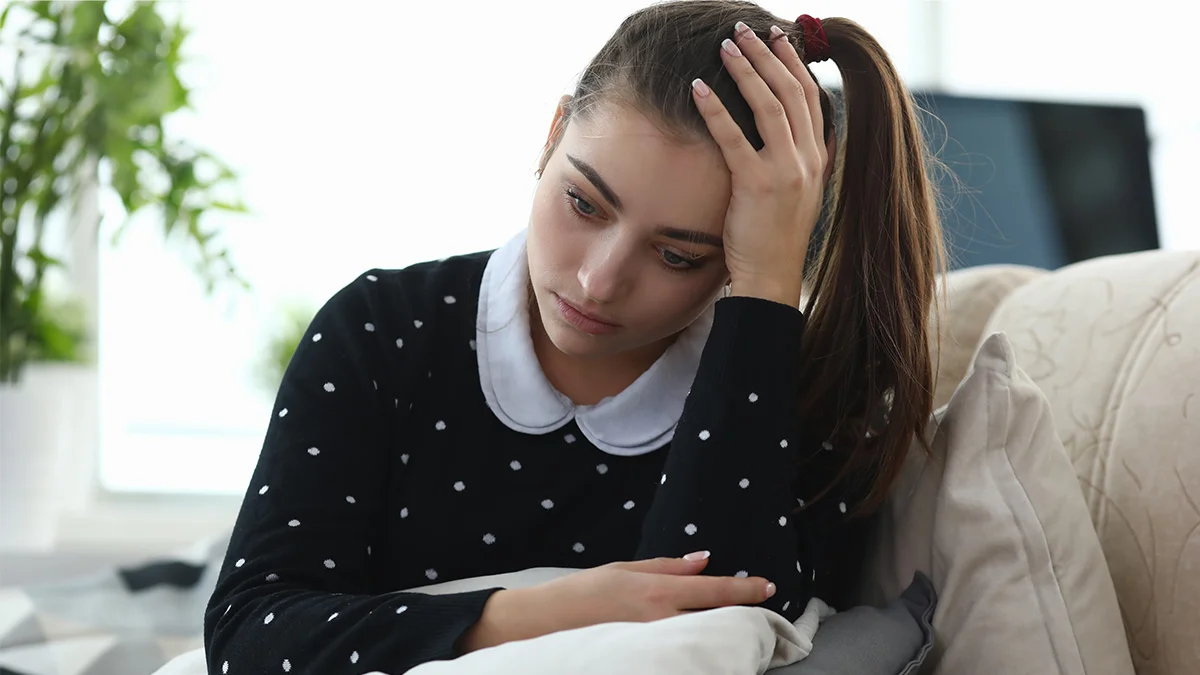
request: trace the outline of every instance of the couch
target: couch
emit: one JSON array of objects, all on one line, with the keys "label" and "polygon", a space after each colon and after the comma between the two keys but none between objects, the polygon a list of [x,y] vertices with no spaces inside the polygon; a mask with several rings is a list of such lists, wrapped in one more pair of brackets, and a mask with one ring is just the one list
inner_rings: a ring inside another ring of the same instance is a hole
[{"label": "couch", "polygon": [[1053,272],[1019,266],[993,265],[950,273],[943,288],[939,325],[940,349],[935,405],[944,405],[963,376],[980,339],[996,331],[1006,332],[1020,364],[1050,399],[1055,424],[1072,462],[1114,582],[1134,666],[1138,675],[1193,675],[1200,672],[1200,252],[1153,251],[1088,260]]},{"label": "couch", "polygon": [[[943,284],[937,332],[940,346],[935,404],[945,404],[963,376],[980,341],[995,331],[1007,333],[1020,364],[1050,398],[1057,429],[1071,459],[1115,585],[1132,658],[1138,675],[1194,675],[1200,672],[1200,436],[1200,252],[1154,251],[1096,259],[1051,272],[1021,266],[995,265],[953,272]],[[145,674],[200,644],[201,609],[210,591],[228,534],[201,543],[182,561],[157,563],[176,575],[182,563],[194,570],[196,582],[187,592],[159,593],[151,603],[128,593],[115,570],[53,586],[0,589],[0,669],[47,659],[79,661],[81,649],[89,655],[84,666],[53,671],[65,675]]]}]

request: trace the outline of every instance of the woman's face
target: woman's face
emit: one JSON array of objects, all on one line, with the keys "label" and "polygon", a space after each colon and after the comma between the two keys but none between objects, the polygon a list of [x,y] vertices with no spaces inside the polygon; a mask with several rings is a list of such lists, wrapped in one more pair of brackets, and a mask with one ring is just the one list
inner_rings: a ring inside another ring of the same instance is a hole
[{"label": "woman's face", "polygon": [[714,144],[699,142],[685,144],[661,132],[644,116],[626,107],[601,106],[586,118],[572,119],[544,169],[536,191],[528,234],[528,257],[532,287],[546,335],[565,354],[588,357],[608,356],[657,344],[688,326],[715,300],[727,278],[721,243],[724,219],[730,196],[730,173]]}]

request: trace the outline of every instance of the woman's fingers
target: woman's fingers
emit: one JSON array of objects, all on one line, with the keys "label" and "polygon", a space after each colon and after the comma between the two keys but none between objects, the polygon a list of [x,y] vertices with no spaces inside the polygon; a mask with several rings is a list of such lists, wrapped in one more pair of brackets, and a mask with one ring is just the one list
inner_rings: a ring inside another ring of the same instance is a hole
[{"label": "woman's fingers", "polygon": [[[774,59],[768,48],[748,29],[742,30],[735,29],[735,40],[727,39],[722,42],[721,53],[722,60],[754,114],[756,126],[765,143],[765,148],[768,153],[775,149],[795,147],[786,108],[768,85],[749,53],[743,51],[739,44],[755,52],[755,59],[760,60],[763,53],[769,58]],[[780,71],[787,71],[780,63]],[[738,22],[738,27],[743,26],[742,22]]]},{"label": "woman's fingers", "polygon": [[706,567],[708,558],[707,552],[699,552],[695,554],[688,554],[692,557],[675,558],[663,557],[636,561],[609,563],[614,567],[625,570],[637,572],[673,575],[696,575]]},{"label": "woman's fingers", "polygon": [[824,121],[821,109],[819,88],[791,42],[777,26],[772,26],[769,40],[771,51],[800,85],[808,112],[808,121],[811,125],[808,130],[822,154],[826,146],[824,135]]},{"label": "woman's fingers", "polygon": [[729,169],[735,174],[746,174],[753,171],[760,159],[740,128],[732,118],[718,96],[701,80],[697,79],[693,83],[693,97],[698,109],[705,121],[710,133],[717,144]]},{"label": "woman's fingers", "polygon": [[[773,139],[768,139],[761,120],[764,115],[770,118],[770,123],[775,127],[780,116],[784,117],[791,146],[785,149],[790,152],[794,148],[807,152],[815,149],[814,141],[811,136],[812,122],[810,118],[811,110],[806,101],[808,94],[798,78],[781,60],[777,54],[740,20],[735,26],[735,39],[745,59],[751,66],[749,74],[742,68],[735,68],[727,56],[726,62],[740,89],[755,112],[756,122],[770,150]],[[766,85],[768,91],[764,97],[760,86],[756,81]],[[760,97],[759,102],[752,99],[751,94]],[[782,105],[782,115],[777,113]]]},{"label": "woman's fingers", "polygon": [[696,576],[692,577],[674,577],[662,581],[670,585],[668,592],[676,609],[685,610],[696,610],[738,605],[755,605],[763,602],[774,594],[775,588],[766,579],[759,577],[745,577]]}]

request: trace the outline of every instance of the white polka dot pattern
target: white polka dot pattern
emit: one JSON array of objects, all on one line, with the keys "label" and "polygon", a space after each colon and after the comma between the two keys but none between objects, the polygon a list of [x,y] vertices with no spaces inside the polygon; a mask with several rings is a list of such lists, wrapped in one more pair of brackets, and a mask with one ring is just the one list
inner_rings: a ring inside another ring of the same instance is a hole
[{"label": "white polka dot pattern", "polygon": [[[244,610],[217,623],[229,651],[211,658],[228,672],[302,672],[324,663],[349,657],[347,674],[385,667],[398,672],[415,667],[396,646],[364,642],[355,635],[365,623],[395,617],[395,629],[440,649],[442,624],[456,621],[457,608],[440,609],[437,598],[412,595],[372,600],[359,596],[354,580],[370,578],[400,589],[485,573],[527,552],[576,557],[578,568],[629,555],[630,543],[673,554],[702,548],[712,550],[711,574],[760,575],[778,584],[777,610],[800,613],[818,570],[800,567],[807,555],[786,526],[837,515],[825,502],[797,516],[785,510],[793,484],[806,491],[821,480],[795,476],[795,459],[810,449],[806,439],[795,453],[771,451],[804,438],[793,413],[795,392],[779,374],[790,365],[771,343],[740,350],[714,343],[712,352],[727,360],[701,370],[669,445],[639,456],[600,449],[592,441],[610,433],[581,419],[542,433],[521,434],[478,412],[487,410],[477,398],[479,360],[497,353],[493,343],[477,344],[473,314],[479,304],[467,281],[481,274],[456,273],[414,289],[426,293],[416,317],[395,285],[420,272],[404,272],[376,286],[354,286],[315,318],[309,344],[297,350],[290,378],[280,387],[275,420],[251,488],[262,498],[247,503],[263,514],[234,535],[229,549],[247,555],[222,570],[231,578],[222,588],[254,588],[256,580],[279,581],[275,568],[290,578],[237,601]],[[783,335],[791,325],[771,303],[747,304],[734,297],[721,302],[712,335],[729,343],[732,335]],[[295,604],[286,596],[307,577],[325,578],[329,593]],[[254,629],[232,635],[230,626],[257,623],[272,645],[271,653],[256,657]],[[291,628],[339,622],[337,639],[315,640]],[[829,501],[845,514],[851,496],[835,493]],[[637,541],[643,531],[654,531],[654,542]],[[362,307],[352,312],[338,307],[353,302]],[[832,439],[812,444],[832,450]],[[371,542],[384,546],[373,559]],[[445,264],[463,265],[468,255]],[[445,537],[445,547],[427,539]]]}]

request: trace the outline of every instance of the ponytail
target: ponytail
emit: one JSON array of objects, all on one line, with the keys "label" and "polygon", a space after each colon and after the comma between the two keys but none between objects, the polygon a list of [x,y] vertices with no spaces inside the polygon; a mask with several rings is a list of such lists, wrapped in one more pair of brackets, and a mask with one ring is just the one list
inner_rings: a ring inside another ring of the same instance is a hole
[{"label": "ponytail", "polygon": [[827,208],[828,218],[816,265],[808,268],[810,294],[804,309],[808,321],[801,346],[799,411],[815,433],[850,451],[841,471],[816,497],[823,495],[841,480],[858,480],[866,496],[855,509],[866,514],[881,505],[915,438],[929,451],[924,435],[933,400],[934,369],[929,338],[929,316],[938,276],[945,271],[945,255],[933,189],[928,174],[933,162],[927,154],[913,101],[883,48],[859,25],[842,17],[823,20],[829,56],[839,69],[843,79],[844,117],[837,125],[839,141]]}]

